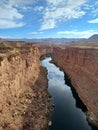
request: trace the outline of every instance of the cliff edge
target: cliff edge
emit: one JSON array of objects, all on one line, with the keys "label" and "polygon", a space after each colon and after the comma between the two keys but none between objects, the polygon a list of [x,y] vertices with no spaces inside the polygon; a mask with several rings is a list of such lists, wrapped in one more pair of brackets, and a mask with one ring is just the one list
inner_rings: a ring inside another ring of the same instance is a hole
[{"label": "cliff edge", "polygon": [[93,44],[87,44],[80,45],[82,44],[75,44],[77,45],[63,46],[54,47],[53,54],[53,59],[56,65],[57,65],[64,70],[65,74],[66,72],[67,74],[71,80],[71,81],[79,96],[83,102],[86,106],[88,110],[87,115],[88,121],[97,126],[98,126],[98,45],[97,43],[94,47]]},{"label": "cliff edge", "polygon": [[46,77],[47,71],[43,68],[41,66],[39,59],[40,54],[38,49],[35,45],[22,43],[8,42],[2,42],[4,43],[0,43],[0,130],[40,130],[44,128],[47,124],[47,116],[49,112],[50,101],[49,100],[49,96],[47,92],[47,82]]}]

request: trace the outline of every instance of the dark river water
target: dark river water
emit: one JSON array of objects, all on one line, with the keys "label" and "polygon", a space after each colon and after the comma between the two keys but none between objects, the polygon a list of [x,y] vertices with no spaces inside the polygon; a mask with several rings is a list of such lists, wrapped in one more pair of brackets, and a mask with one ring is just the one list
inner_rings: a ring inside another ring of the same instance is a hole
[{"label": "dark river water", "polygon": [[60,71],[58,67],[57,67],[53,64],[49,62],[51,60],[50,56],[49,58],[47,58],[42,61],[42,65],[47,68],[48,72],[47,79],[48,77],[48,90],[49,92],[52,96],[51,100],[54,105],[55,103],[55,107],[54,110],[51,114],[50,120],[52,121],[52,125],[49,128],[49,130],[96,130],[92,128],[88,123],[86,119],[86,115],[85,114],[81,109],[77,107],[75,98],[73,96],[71,89],[72,88],[65,84],[64,73],[61,71]]}]

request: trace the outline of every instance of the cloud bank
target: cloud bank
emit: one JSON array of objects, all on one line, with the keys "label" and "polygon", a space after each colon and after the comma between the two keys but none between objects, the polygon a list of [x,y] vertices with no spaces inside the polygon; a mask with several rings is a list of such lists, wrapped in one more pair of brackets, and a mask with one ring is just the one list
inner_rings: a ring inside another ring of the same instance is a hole
[{"label": "cloud bank", "polygon": [[98,18],[88,21],[90,23],[98,23]]},{"label": "cloud bank", "polygon": [[82,17],[84,14],[85,16],[85,11],[84,11],[80,8],[85,4],[86,0],[78,0],[80,1],[74,0],[75,1],[71,0],[47,0],[47,7],[45,9],[43,16],[43,22],[41,27],[40,30],[44,30],[54,28],[56,27],[57,22],[70,20],[71,19],[76,19]]},{"label": "cloud bank", "polygon": [[30,3],[35,1],[33,0],[1,0],[0,3],[0,28],[3,29],[10,28],[21,27],[25,25],[24,21],[23,23],[22,20],[24,16],[23,14],[19,12],[19,8],[23,7],[21,8],[23,8],[30,4],[32,4]]}]

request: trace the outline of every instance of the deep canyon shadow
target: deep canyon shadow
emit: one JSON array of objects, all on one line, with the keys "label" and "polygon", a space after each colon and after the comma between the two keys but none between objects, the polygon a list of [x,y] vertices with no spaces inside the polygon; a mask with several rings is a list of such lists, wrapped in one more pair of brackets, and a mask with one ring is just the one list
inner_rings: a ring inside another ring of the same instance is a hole
[{"label": "deep canyon shadow", "polygon": [[78,94],[74,88],[71,81],[70,76],[69,78],[68,74],[64,73],[65,84],[67,84],[71,89],[73,96],[75,99],[76,103],[76,107],[80,108],[83,112],[87,112],[87,107],[86,106],[79,97]]},{"label": "deep canyon shadow", "polygon": [[[86,114],[87,112],[88,111],[86,106],[82,101],[78,95],[78,94],[75,89],[73,85],[72,84],[70,76],[66,73],[64,72],[65,85],[66,83],[71,89],[73,96],[75,99],[76,103],[76,107],[80,109]],[[92,124],[88,122],[88,124],[91,126],[92,130],[98,130],[98,128]],[[88,119],[86,120],[88,121]]]}]

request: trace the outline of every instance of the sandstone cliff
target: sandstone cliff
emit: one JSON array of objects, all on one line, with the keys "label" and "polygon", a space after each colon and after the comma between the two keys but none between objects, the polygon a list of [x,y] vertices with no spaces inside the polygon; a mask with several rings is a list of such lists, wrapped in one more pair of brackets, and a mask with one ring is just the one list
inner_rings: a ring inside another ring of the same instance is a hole
[{"label": "sandstone cliff", "polygon": [[50,104],[48,95],[47,90],[46,70],[42,68],[40,63],[39,60],[39,55],[40,55],[39,51],[37,47],[33,45],[24,45],[26,44],[20,45],[22,44],[8,43],[1,43],[0,50],[0,130],[40,130],[44,128],[47,122],[47,115],[49,112],[49,106]]},{"label": "sandstone cliff", "polygon": [[93,46],[76,45],[74,46],[70,46],[54,47],[53,54],[53,59],[56,65],[57,65],[64,70],[65,74],[66,72],[67,74],[71,80],[71,81],[79,96],[87,107],[88,111],[87,115],[89,122],[93,123],[98,126],[98,46],[92,47]]}]

